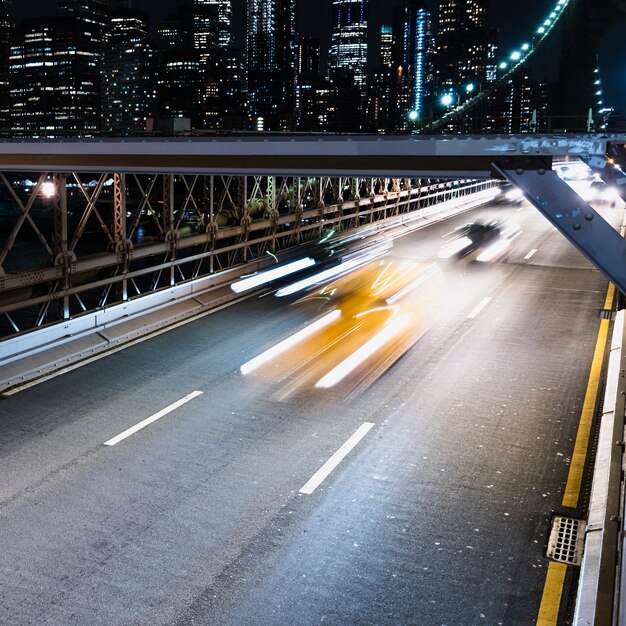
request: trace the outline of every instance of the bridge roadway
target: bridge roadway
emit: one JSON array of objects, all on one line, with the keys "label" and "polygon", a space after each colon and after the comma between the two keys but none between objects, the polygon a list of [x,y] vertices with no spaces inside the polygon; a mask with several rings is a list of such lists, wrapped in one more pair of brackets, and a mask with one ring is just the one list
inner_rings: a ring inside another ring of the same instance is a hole
[{"label": "bridge roadway", "polygon": [[[446,271],[448,287],[435,323],[421,340],[375,384],[351,398],[339,387],[319,394],[301,393],[279,400],[241,378],[238,366],[303,323],[308,314],[270,296],[252,298],[12,396],[0,402],[0,576],[2,624],[123,624],[272,625],[324,624],[507,625],[535,623],[549,564],[544,555],[552,511],[564,511],[561,503],[608,283],[531,206],[480,209],[511,214],[524,228],[515,251],[506,263],[482,268],[454,265]],[[468,217],[461,216],[397,240],[394,253],[431,258],[441,246],[443,235]],[[374,426],[311,495],[298,491],[366,421]],[[195,391],[203,393],[112,447],[104,442]],[[565,603],[571,607],[576,570],[566,576]],[[607,209],[608,220],[620,224],[621,211]]]}]

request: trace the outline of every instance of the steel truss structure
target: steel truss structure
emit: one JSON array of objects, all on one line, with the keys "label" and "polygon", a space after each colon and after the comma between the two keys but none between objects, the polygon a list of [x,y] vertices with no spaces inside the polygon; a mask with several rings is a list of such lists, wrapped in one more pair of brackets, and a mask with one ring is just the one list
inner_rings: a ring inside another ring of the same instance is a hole
[{"label": "steel truss structure", "polygon": [[319,239],[332,230],[339,231],[370,224],[487,188],[495,183],[460,180],[448,182],[420,179],[332,177],[226,176],[187,174],[44,172],[36,173],[0,172],[0,338],[4,339],[90,311],[94,311],[250,261],[269,253],[276,254]]},{"label": "steel truss structure", "polygon": [[534,205],[626,294],[626,244],[599,215],[555,175],[553,159],[580,158],[622,190],[626,188],[624,135],[511,135],[491,137],[360,137],[338,136],[310,137],[244,137],[203,139],[17,142],[0,142],[0,339],[178,285],[319,239],[331,230],[343,230],[380,221],[505,180],[519,186]]}]

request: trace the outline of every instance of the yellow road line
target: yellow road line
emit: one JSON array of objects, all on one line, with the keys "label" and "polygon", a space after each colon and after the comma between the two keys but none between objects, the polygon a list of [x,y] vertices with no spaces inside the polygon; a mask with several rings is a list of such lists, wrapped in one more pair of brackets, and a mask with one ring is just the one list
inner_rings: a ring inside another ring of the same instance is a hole
[{"label": "yellow road line", "polygon": [[[600,324],[587,387],[580,419],[579,426],[562,505],[573,508],[577,507],[582,483],[582,479],[598,392],[600,377],[608,335],[609,321],[602,319]],[[548,568],[539,611],[536,626],[555,626],[557,623],[567,568],[564,563],[550,562]],[[611,283],[608,288],[604,305],[604,309],[612,309],[615,293],[615,286]]]},{"label": "yellow road line", "polygon": [[[565,507],[576,508],[578,504],[591,430],[596,403],[609,326],[609,320],[601,320],[593,358],[590,374],[582,409],[574,450],[571,461],[569,473],[562,503]],[[611,309],[615,293],[615,288],[611,282],[608,289],[604,309]]]},{"label": "yellow road line", "polygon": [[553,626],[557,624],[560,605],[567,567],[565,563],[550,562],[549,564],[540,607],[536,623],[537,626]]}]

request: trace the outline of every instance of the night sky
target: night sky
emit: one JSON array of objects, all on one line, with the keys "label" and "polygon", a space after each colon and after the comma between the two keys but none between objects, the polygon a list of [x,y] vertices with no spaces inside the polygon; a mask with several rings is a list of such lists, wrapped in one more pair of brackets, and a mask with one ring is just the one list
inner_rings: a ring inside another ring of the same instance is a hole
[{"label": "night sky", "polygon": [[[510,0],[491,0],[489,17],[491,24],[501,28],[501,44],[503,55],[519,45],[532,34],[554,5],[554,0],[525,0],[517,2]],[[622,34],[626,28],[626,23],[622,21],[614,27],[613,34],[608,37],[600,58],[600,62],[607,102],[612,99],[611,104],[626,112],[626,61]],[[329,48],[332,0],[298,0],[298,30],[300,34],[321,37],[323,50]],[[380,25],[391,22],[392,6],[402,3],[394,0],[368,0],[371,47],[375,46]],[[180,0],[133,0],[133,7],[147,12],[150,16],[153,28],[180,4]],[[559,51],[559,43],[556,39],[541,52],[542,62],[533,68],[536,79],[553,78]],[[18,19],[30,16],[55,14],[55,0],[16,1]],[[234,0],[234,31],[240,46],[245,24],[244,12],[246,0]],[[438,2],[432,0],[426,3],[435,11]],[[370,65],[378,64],[378,58],[370,58]]]}]

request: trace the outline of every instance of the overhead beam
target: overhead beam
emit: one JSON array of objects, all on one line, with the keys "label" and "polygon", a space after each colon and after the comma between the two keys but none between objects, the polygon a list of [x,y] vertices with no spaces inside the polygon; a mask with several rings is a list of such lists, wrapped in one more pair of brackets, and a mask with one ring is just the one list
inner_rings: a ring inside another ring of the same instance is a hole
[{"label": "overhead beam", "polygon": [[350,176],[372,178],[486,178],[498,175],[492,166],[494,159],[503,156],[537,156],[548,160],[570,156],[605,156],[610,143],[626,143],[626,135],[534,135],[425,137],[421,135],[391,136],[269,136],[204,138],[84,140],[26,141],[0,141],[0,171],[62,171],[168,174],[233,175],[320,176]]}]

